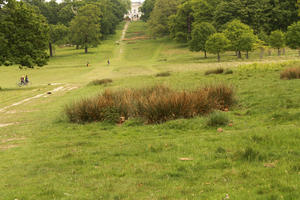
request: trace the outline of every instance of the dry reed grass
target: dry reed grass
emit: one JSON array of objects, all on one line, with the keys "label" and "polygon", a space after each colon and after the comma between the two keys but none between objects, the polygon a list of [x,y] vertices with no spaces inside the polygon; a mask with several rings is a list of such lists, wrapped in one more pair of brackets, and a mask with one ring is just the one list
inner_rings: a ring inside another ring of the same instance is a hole
[{"label": "dry reed grass", "polygon": [[295,67],[291,68],[288,68],[281,72],[280,77],[282,79],[289,79],[287,80],[294,79],[300,79],[300,67]]}]

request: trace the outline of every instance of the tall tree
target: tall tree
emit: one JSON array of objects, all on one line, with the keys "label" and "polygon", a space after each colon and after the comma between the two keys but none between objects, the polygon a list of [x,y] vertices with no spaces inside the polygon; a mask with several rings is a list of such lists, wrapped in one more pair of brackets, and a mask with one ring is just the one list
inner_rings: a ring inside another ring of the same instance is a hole
[{"label": "tall tree", "polygon": [[0,31],[0,39],[5,43],[7,48],[3,50],[0,46],[2,56],[2,60],[6,60],[18,64],[25,65],[29,67],[33,67],[35,65],[42,66],[46,64],[48,57],[46,52],[48,41],[48,34],[49,28],[44,17],[36,12],[35,10],[23,2],[18,2],[14,0],[10,0],[4,6],[1,10]]},{"label": "tall tree", "polygon": [[226,25],[226,29],[224,31],[225,36],[230,40],[231,44],[231,50],[233,50],[237,52],[238,58],[241,58],[241,51],[243,51],[244,50],[243,45],[243,40],[242,36],[245,34],[253,34],[253,30],[248,26],[247,25],[242,23],[238,20],[234,20]]},{"label": "tall tree", "polygon": [[50,57],[54,56],[53,55],[53,49],[52,45],[55,44],[62,44],[66,42],[67,38],[69,32],[68,27],[62,24],[57,24],[59,25],[50,25],[50,30],[49,32],[50,36],[49,45]]},{"label": "tall tree", "polygon": [[156,0],[154,8],[150,16],[150,18],[148,22],[149,28],[150,31],[153,36],[163,36],[169,34],[168,23],[168,17],[176,13],[177,9],[178,1],[180,0]]},{"label": "tall tree", "polygon": [[189,41],[190,50],[193,51],[203,51],[204,53],[204,57],[207,58],[206,51],[207,51],[205,46],[207,39],[208,41],[209,36],[215,33],[216,33],[214,26],[207,22],[203,22],[199,24],[196,24],[198,23],[193,24],[192,38],[190,42]]},{"label": "tall tree", "polygon": [[217,54],[218,62],[220,62],[220,53],[221,53],[225,52],[230,41],[229,41],[223,33],[214,33],[216,34],[211,35],[208,39],[206,43],[206,50],[210,53]]},{"label": "tall tree", "polygon": [[279,49],[278,50],[278,55],[279,57],[281,53],[280,49],[284,47],[285,45],[285,36],[283,32],[279,30],[278,30],[271,32],[271,36],[270,34],[269,40],[271,47]]},{"label": "tall tree", "polygon": [[298,49],[299,51],[299,57],[300,55],[300,22],[296,22],[298,23],[295,23],[288,27],[288,28],[286,36],[286,41],[288,46],[293,49]]},{"label": "tall tree", "polygon": [[100,40],[101,35],[100,30],[100,25],[99,23],[101,14],[97,6],[90,4],[88,4],[83,7],[79,9],[78,14],[71,22],[70,33],[71,31],[71,37],[73,41],[75,41],[76,44],[81,45],[85,48],[85,53],[89,52],[88,51],[88,47],[98,45]]},{"label": "tall tree", "polygon": [[142,13],[143,13],[141,17],[141,20],[145,21],[149,21],[148,20],[150,17],[150,15],[154,7],[155,3],[156,0],[145,0],[142,5],[141,8],[140,7]]}]

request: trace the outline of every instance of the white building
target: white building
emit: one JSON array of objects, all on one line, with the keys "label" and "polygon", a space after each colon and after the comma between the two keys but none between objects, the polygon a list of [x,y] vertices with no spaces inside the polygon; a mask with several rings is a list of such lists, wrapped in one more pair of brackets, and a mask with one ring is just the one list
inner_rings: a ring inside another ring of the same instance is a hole
[{"label": "white building", "polygon": [[129,17],[130,20],[135,21],[139,20],[142,14],[142,11],[141,13],[139,9],[142,5],[142,2],[137,0],[133,1],[131,3],[131,10],[129,10],[127,15],[125,15],[125,18]]}]

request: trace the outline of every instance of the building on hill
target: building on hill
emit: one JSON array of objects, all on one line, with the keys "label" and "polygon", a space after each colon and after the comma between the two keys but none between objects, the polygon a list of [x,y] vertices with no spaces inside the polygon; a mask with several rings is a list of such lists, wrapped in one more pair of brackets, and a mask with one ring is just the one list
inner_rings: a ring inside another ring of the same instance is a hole
[{"label": "building on hill", "polygon": [[128,18],[132,21],[136,21],[139,20],[142,14],[142,13],[139,8],[142,6],[142,2],[137,0],[133,1],[131,3],[131,10],[128,11],[128,14],[127,14],[123,17]]}]

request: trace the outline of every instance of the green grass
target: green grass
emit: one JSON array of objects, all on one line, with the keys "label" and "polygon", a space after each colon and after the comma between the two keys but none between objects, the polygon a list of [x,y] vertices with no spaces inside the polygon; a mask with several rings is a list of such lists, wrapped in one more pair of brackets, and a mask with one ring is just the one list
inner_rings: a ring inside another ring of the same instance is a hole
[{"label": "green grass", "polygon": [[[119,60],[120,46],[114,44],[120,37],[122,26],[116,34],[96,48],[90,49],[91,53],[84,55],[82,50],[75,50],[71,48],[56,49],[56,56],[43,68],[23,71],[19,71],[18,67],[0,67],[0,87],[0,109],[24,99],[61,87],[47,83],[62,83],[64,87],[79,87],[78,89],[67,91],[59,91],[47,97],[38,98],[10,108],[5,112],[0,112],[0,124],[5,123],[20,122],[17,124],[0,128],[0,199],[92,199],[207,199],[212,200],[225,198],[227,193],[231,199],[261,200],[286,199],[300,199],[300,164],[299,160],[300,152],[300,79],[280,80],[280,72],[289,67],[298,67],[300,63],[295,51],[287,50],[287,56],[267,56],[262,60],[258,59],[259,52],[250,53],[250,60],[238,60],[229,52],[221,57],[223,62],[217,64],[215,56],[211,55],[205,61],[201,53],[189,52],[187,47],[165,39],[136,40],[134,44],[124,44],[123,55]],[[158,125],[146,125],[135,119],[130,119],[120,126],[105,123],[73,124],[68,122],[63,112],[66,105],[83,98],[95,96],[106,89],[139,88],[160,83],[175,89],[192,89],[216,82],[232,84],[236,88],[237,104],[227,114],[234,126],[222,125],[224,132],[218,134],[217,127],[206,127],[207,117],[174,120]],[[219,67],[230,68],[234,73],[205,76],[204,71]],[[91,80],[109,78],[114,82],[106,86],[86,86]],[[19,88],[16,83],[21,75],[27,73],[33,85]],[[167,71],[173,75],[157,79],[155,74]],[[142,24],[131,23],[129,27],[137,33]],[[192,158],[192,161],[181,161],[180,158]],[[111,61],[111,66],[105,65],[108,57]],[[91,67],[85,67],[86,61],[90,61]]]}]

